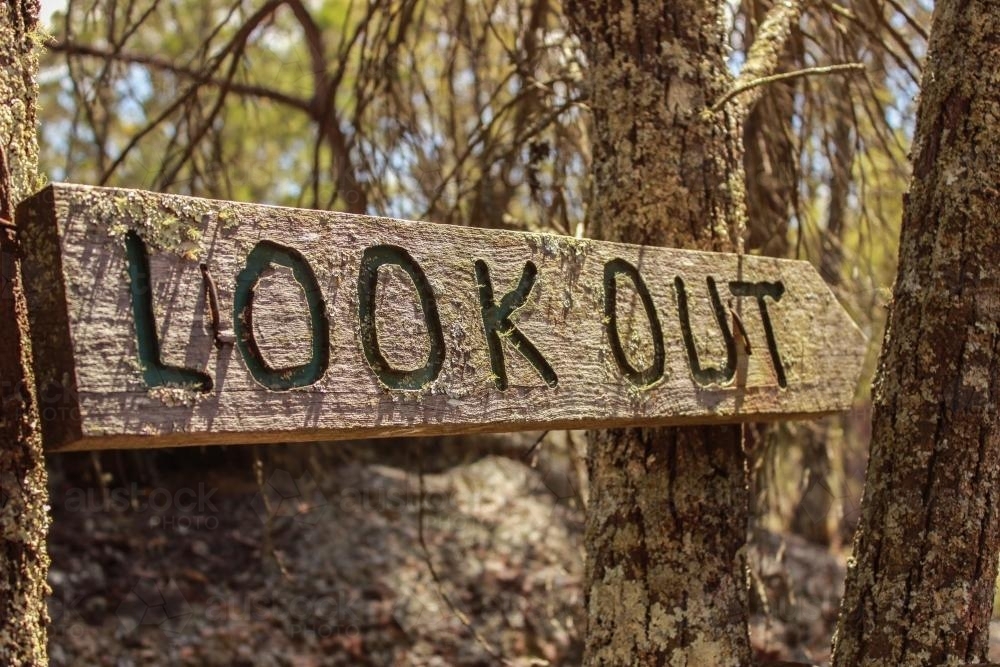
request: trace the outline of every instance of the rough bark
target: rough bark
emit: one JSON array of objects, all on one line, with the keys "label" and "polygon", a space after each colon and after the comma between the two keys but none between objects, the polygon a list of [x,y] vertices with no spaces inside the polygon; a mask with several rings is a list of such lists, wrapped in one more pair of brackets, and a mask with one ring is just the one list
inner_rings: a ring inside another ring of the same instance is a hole
[{"label": "rough bark", "polygon": [[[0,395],[3,419],[0,425],[0,665],[46,665],[46,627],[48,620],[46,608],[48,557],[45,542],[48,528],[46,474],[40,438],[28,344],[26,309],[19,278],[20,265],[5,237],[0,283]],[[14,204],[38,187],[36,128],[36,51],[39,40],[35,31],[39,6],[35,0],[4,0],[0,5],[0,217],[10,221]]]},{"label": "rough bark", "polygon": [[[748,516],[746,472],[738,427],[701,427],[651,430],[627,429],[591,433],[588,461],[590,485],[586,534],[587,558],[585,586],[589,616],[585,662],[589,665],[746,665],[751,661],[747,630],[748,600],[743,552]],[[566,3],[570,20],[588,58],[588,97],[594,120],[593,189],[588,211],[591,226],[603,239],[717,251],[735,249],[735,225],[745,218],[739,123],[727,110],[709,111],[730,85],[724,62],[723,5],[713,0],[641,0],[631,3],[578,0]]]},{"label": "rough bark", "polygon": [[834,666],[949,665],[985,661],[1000,543],[1000,434],[997,427],[1000,348],[1000,228],[996,223],[1000,177],[1000,93],[996,46],[1000,41],[1000,12],[986,0],[943,0],[936,5],[913,154],[914,173],[905,205],[898,275],[875,391],[872,444],[862,515],[834,646]]}]

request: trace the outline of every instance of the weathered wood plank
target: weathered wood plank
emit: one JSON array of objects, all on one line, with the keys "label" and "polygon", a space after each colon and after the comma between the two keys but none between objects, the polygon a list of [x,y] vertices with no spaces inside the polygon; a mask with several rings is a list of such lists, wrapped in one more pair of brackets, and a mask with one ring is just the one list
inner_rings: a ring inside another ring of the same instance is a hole
[{"label": "weathered wood plank", "polygon": [[[47,445],[62,450],[290,441],[550,428],[726,422],[816,415],[848,408],[859,376],[864,339],[809,263],[614,244],[554,236],[448,226],[83,186],[52,185],[19,209],[34,351]],[[210,291],[217,295],[218,331],[214,329]],[[737,316],[745,330],[751,354],[745,354]]]}]

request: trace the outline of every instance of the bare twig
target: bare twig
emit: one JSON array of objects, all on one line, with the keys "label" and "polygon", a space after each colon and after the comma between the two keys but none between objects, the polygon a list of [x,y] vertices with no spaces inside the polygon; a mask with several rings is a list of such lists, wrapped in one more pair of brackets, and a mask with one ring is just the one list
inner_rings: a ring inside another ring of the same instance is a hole
[{"label": "bare twig", "polygon": [[[251,35],[271,14],[284,4],[286,0],[270,0],[255,12],[241,27],[234,37],[212,60],[205,70],[205,80],[210,79],[226,58],[236,51],[242,51]],[[102,174],[100,178],[100,184],[106,184],[115,170],[124,162],[128,155],[144,137],[157,128],[168,117],[196,95],[202,83],[196,81],[163,111],[152,120],[140,131],[133,136],[114,161]]]},{"label": "bare twig", "polygon": [[522,457],[522,459],[529,462],[538,447],[539,447],[550,431],[546,430],[540,435]]},{"label": "bare twig", "polygon": [[[206,77],[205,72],[178,65],[167,59],[151,55],[134,53],[118,50],[112,51],[88,45],[64,41],[50,41],[46,46],[50,51],[72,55],[86,56],[100,59],[147,66],[152,69],[168,72],[180,77],[193,80],[198,83],[220,87],[226,85],[226,81],[218,77]],[[234,82],[230,82],[227,88],[233,93],[266,99],[304,111],[309,111],[309,101],[268,87]]]},{"label": "bare twig", "polygon": [[861,63],[848,63],[835,65],[806,68],[759,78],[748,81],[731,89],[728,93],[711,107],[712,112],[719,110],[735,97],[751,89],[768,84],[805,76],[832,74],[847,71],[863,71],[866,67]]},{"label": "bare twig", "polygon": [[[325,139],[331,154],[331,161],[335,174],[336,189],[346,202],[349,212],[363,214],[367,208],[366,192],[356,174],[351,158],[351,146],[340,124],[341,120],[334,107],[335,95],[339,80],[331,77],[327,70],[326,47],[323,33],[302,0],[287,0],[288,5],[301,27],[310,55],[313,78],[313,98],[311,104],[311,112],[319,127],[319,136]],[[317,151],[314,155],[314,207],[319,208],[318,183],[319,155]]]},{"label": "bare twig", "polygon": [[[734,85],[734,90],[751,90],[755,86],[747,86],[749,82],[772,76],[776,72],[790,36],[799,22],[803,9],[801,0],[777,0],[768,10],[756,30],[756,36],[749,48],[745,63]],[[737,111],[744,119],[761,95],[753,94],[742,100]],[[725,102],[713,106],[712,110],[716,111],[722,108]],[[728,95],[725,100],[731,99],[736,95]]]},{"label": "bare twig", "polygon": [[261,550],[261,556],[269,555],[273,558],[283,578],[287,580],[291,578],[274,544],[273,537],[273,521],[275,514],[275,509],[270,502],[269,494],[265,492],[264,466],[259,447],[253,446],[253,470],[258,492],[263,502],[266,516],[264,523],[263,539],[264,543]]}]

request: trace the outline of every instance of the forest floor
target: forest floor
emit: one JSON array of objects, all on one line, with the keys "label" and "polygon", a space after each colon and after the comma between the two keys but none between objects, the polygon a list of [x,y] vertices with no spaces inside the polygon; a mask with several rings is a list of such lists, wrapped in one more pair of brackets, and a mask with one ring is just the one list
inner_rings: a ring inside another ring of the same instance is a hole
[{"label": "forest floor", "polygon": [[[55,471],[50,482],[53,522],[50,540],[52,585],[50,651],[51,665],[191,665],[308,667],[326,665],[579,665],[583,630],[583,512],[574,461],[534,451],[534,466],[507,450],[418,475],[419,451],[389,450],[385,444],[374,451],[331,446],[309,455],[269,461],[259,471],[260,487],[251,465],[190,464],[195,451],[180,451],[185,467],[141,485],[103,471],[104,485],[81,485],[78,475]],[[751,635],[757,657],[825,663],[844,578],[844,557],[796,536],[756,531],[749,552],[754,612]],[[514,449],[526,454],[531,437]]]}]

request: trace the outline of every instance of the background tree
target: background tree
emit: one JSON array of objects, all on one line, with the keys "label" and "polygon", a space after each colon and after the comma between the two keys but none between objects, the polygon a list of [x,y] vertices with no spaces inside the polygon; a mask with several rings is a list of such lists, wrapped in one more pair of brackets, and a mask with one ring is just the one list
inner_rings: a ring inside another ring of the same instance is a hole
[{"label": "background tree", "polygon": [[[749,223],[748,252],[811,260],[872,340],[879,340],[884,321],[885,285],[891,281],[900,208],[898,203],[908,174],[905,148],[911,132],[909,91],[915,89],[929,11],[921,2],[887,3],[855,0],[844,4],[808,4],[786,44],[777,70],[786,72],[858,62],[865,67],[846,76],[803,76],[768,84],[744,125]],[[860,494],[860,480],[865,461],[867,386],[877,351],[873,343],[855,413],[804,424],[783,423],[745,430],[753,473],[755,524],[775,530],[788,530],[837,549],[842,534],[849,536],[857,516],[850,512]],[[752,39],[770,4],[745,1],[737,12],[733,40],[739,54]]]},{"label": "background tree", "polygon": [[1000,235],[993,214],[997,207],[1000,174],[1000,132],[995,118],[1000,99],[995,83],[1000,14],[989,2],[937,2],[918,117],[910,191],[906,201],[893,302],[876,385],[872,443],[862,514],[835,643],[834,665],[938,665],[985,661],[1000,545],[1000,433],[998,429],[1000,290]]},{"label": "background tree", "polygon": [[[656,429],[624,429],[592,433],[588,457],[590,496],[587,512],[587,562],[585,588],[589,618],[586,640],[586,663],[593,665],[680,664],[748,665],[751,661],[747,624],[749,614],[744,551],[748,521],[747,481],[740,426]],[[566,8],[588,59],[585,83],[594,123],[594,174],[588,213],[591,227],[601,239],[715,251],[741,249],[746,216],[741,126],[759,90],[727,98],[734,85],[728,71],[722,5],[712,1],[662,2],[651,0],[609,7],[603,2],[571,1]],[[777,4],[758,32],[737,86],[773,73],[790,30],[802,10],[796,2]]]},{"label": "background tree", "polygon": [[0,272],[0,396],[3,421],[0,425],[0,663],[11,666],[46,664],[46,606],[48,559],[46,540],[49,525],[47,479],[38,426],[38,413],[28,340],[26,307],[19,277],[20,266],[13,243],[13,229],[9,227],[15,204],[40,186],[37,170],[38,150],[36,136],[37,90],[35,81],[40,37],[36,31],[38,4],[33,0],[4,0],[0,5],[0,219],[4,223]]},{"label": "background tree", "polygon": [[558,29],[557,7],[547,0],[495,0],[477,5],[453,0],[330,2],[316,8],[295,0],[274,1],[251,9],[246,3],[72,0],[60,20],[64,28],[49,48],[62,55],[67,77],[52,76],[45,91],[55,102],[49,125],[53,163],[78,180],[197,193],[201,195],[420,218],[490,227],[531,228],[553,227],[573,235],[582,217],[582,206],[568,197],[586,173],[583,126],[574,89],[578,71],[573,50]]}]

